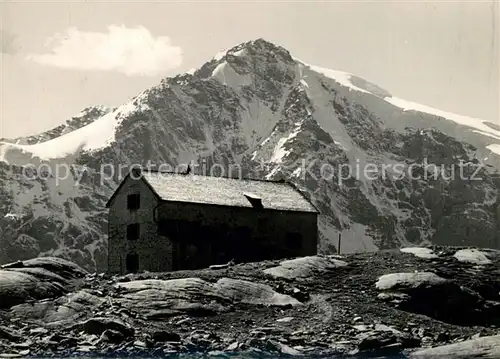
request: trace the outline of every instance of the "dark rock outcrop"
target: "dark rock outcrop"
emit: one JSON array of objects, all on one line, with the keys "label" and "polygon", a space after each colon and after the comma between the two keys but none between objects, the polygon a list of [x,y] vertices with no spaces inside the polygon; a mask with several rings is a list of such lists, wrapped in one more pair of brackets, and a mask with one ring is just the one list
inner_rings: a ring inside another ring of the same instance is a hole
[{"label": "dark rock outcrop", "polygon": [[76,325],[78,328],[88,334],[100,335],[109,330],[113,332],[107,334],[113,334],[109,337],[116,337],[114,334],[117,332],[121,334],[125,337],[133,336],[134,330],[131,326],[120,320],[103,317],[96,317],[89,319],[84,322]]}]

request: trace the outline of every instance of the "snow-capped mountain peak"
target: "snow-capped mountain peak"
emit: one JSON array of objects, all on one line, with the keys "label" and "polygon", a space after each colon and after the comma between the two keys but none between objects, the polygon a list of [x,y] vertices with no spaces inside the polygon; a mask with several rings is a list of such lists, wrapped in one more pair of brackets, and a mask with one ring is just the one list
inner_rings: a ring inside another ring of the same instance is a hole
[{"label": "snow-capped mountain peak", "polygon": [[[258,59],[280,52],[290,61],[294,61],[294,65],[297,69],[306,67],[317,76],[324,76],[335,81],[350,90],[377,97],[406,111],[416,111],[453,121],[460,125],[470,128],[476,133],[491,138],[491,143],[484,146],[493,153],[500,155],[500,127],[487,121],[454,114],[392,96],[389,92],[370,82],[347,72],[329,69],[310,64],[291,56],[286,49],[261,39],[244,43],[218,53],[213,59],[217,64],[211,73],[211,77],[218,79],[224,85],[234,88],[251,85],[253,76],[235,71],[234,62],[230,64],[225,60],[228,56],[241,58],[262,56]],[[95,114],[96,109],[101,111],[102,116],[95,118],[86,125],[67,131],[61,132],[59,136],[26,144],[21,141],[0,141],[0,161],[20,164],[29,160],[30,156],[46,160],[65,157],[74,154],[78,148],[87,151],[94,151],[109,146],[115,139],[115,133],[124,118],[131,113],[147,109],[143,94],[113,110],[97,107],[93,108]],[[79,116],[84,116],[93,110],[89,108],[83,111]],[[191,74],[199,73],[201,69],[193,70]],[[303,83],[307,84],[306,79],[300,79]]]},{"label": "snow-capped mountain peak", "polygon": [[[350,73],[322,68],[296,59],[286,49],[261,39],[241,44],[220,53],[198,69],[166,79],[118,107],[104,112],[84,125],[29,143],[0,142],[0,233],[3,261],[17,259],[36,253],[65,255],[90,268],[105,267],[106,220],[104,204],[118,184],[121,172],[108,177],[101,167],[137,164],[181,165],[193,160],[205,164],[197,170],[212,175],[211,166],[216,163],[224,169],[223,175],[234,175],[231,169],[240,170],[236,175],[269,179],[286,178],[292,181],[309,196],[320,210],[320,250],[327,252],[337,244],[338,234],[342,234],[342,251],[373,250],[409,244],[439,243],[444,244],[470,243],[476,246],[494,246],[498,239],[498,190],[500,182],[493,169],[500,168],[500,129],[482,121],[461,117],[400,100],[382,88]],[[63,181],[55,176],[30,180],[23,177],[20,166],[38,162],[74,164],[74,172]],[[482,181],[450,180],[450,165],[481,163],[478,159],[487,159],[485,163],[495,167],[480,167]],[[440,167],[432,170],[443,177],[414,180],[392,177],[398,164],[405,170],[424,171],[423,159]],[[390,176],[373,178],[353,172],[370,166],[389,167]]]}]

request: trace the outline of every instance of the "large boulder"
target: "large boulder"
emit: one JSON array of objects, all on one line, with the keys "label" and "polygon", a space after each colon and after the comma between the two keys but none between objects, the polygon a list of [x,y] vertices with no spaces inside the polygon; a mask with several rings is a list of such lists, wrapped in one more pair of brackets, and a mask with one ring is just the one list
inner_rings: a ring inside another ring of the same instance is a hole
[{"label": "large boulder", "polygon": [[479,317],[484,307],[484,300],[480,295],[469,289],[462,287],[450,280],[441,277],[431,272],[414,272],[412,273],[392,273],[381,276],[376,283],[376,288],[382,292],[379,296],[380,299],[387,300],[397,304],[398,308],[410,312],[426,315],[436,319],[455,324],[462,325],[472,325],[483,319]]},{"label": "large boulder", "polygon": [[95,295],[87,289],[69,293],[53,300],[45,301],[38,301],[34,303],[24,303],[16,305],[10,308],[10,312],[12,316],[23,320],[37,321],[46,325],[54,327],[71,325],[94,312],[107,301],[105,299]]},{"label": "large boulder", "polygon": [[275,277],[290,279],[310,278],[316,274],[323,273],[340,267],[344,267],[348,265],[347,262],[337,259],[332,256],[310,256],[306,257],[297,258],[280,262],[278,266],[269,268],[264,270],[265,273]]},{"label": "large boulder", "polygon": [[432,348],[421,349],[411,353],[409,357],[412,359],[423,359],[446,358],[460,359],[479,358],[500,358],[500,335],[493,336],[481,337],[465,341]]},{"label": "large boulder", "polygon": [[74,287],[75,281],[83,277],[87,273],[75,264],[59,258],[51,257],[44,257],[2,265],[0,272],[0,308],[5,309],[16,305],[35,300],[58,297],[68,292]]},{"label": "large boulder", "polygon": [[116,283],[116,288],[120,293],[120,301],[124,306],[141,313],[150,319],[175,315],[184,313],[199,316],[215,315],[226,310],[231,306],[238,303],[254,305],[277,306],[283,307],[301,305],[299,301],[288,295],[277,293],[269,285],[249,281],[227,278],[221,278],[214,284],[198,278],[178,278],[180,279],[162,280],[147,279]]}]

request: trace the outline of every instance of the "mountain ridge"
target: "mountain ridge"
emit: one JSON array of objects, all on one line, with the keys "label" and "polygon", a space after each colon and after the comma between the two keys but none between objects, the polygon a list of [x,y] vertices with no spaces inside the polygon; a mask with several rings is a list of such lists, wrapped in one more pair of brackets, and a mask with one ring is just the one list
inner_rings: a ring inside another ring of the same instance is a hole
[{"label": "mountain ridge", "polygon": [[[342,235],[342,252],[369,251],[411,244],[467,244],[497,248],[500,244],[498,232],[500,213],[498,197],[500,159],[487,147],[493,145],[491,136],[484,135],[480,122],[472,128],[431,114],[405,110],[388,102],[380,96],[385,91],[373,85],[378,94],[356,90],[345,73],[328,71],[297,61],[286,49],[263,40],[254,40],[236,46],[217,55],[194,72],[167,78],[87,125],[56,138],[30,146],[2,144],[4,164],[0,163],[0,180],[5,186],[0,193],[3,203],[0,207],[1,248],[6,248],[0,262],[29,258],[35,254],[65,256],[88,268],[105,269],[106,247],[106,224],[104,205],[129,165],[150,163],[177,166],[196,161],[211,168],[216,164],[225,169],[238,165],[242,176],[268,179],[287,178],[306,194],[320,210],[320,252],[335,252],[338,235]],[[400,164],[408,173],[399,179],[390,172],[373,179],[344,172],[357,168],[392,166]],[[426,173],[424,159],[437,166],[437,177],[413,179],[407,174]],[[469,177],[478,169],[483,181],[449,177],[456,167],[462,168]],[[55,175],[59,165],[69,165],[71,174],[62,180]],[[23,177],[23,171],[32,164],[34,180]],[[40,164],[48,166],[49,177],[40,178]],[[329,176],[323,176],[324,168],[330,168]]]},{"label": "mountain ridge", "polygon": [[[406,111],[416,111],[425,113],[450,120],[482,132],[483,134],[499,141],[491,147],[493,153],[500,156],[500,150],[497,151],[500,145],[500,125],[488,121],[461,115],[433,108],[429,106],[402,99],[394,96],[386,90],[362,78],[347,72],[329,69],[314,65],[311,65],[295,57],[291,56],[287,50],[260,38],[256,40],[242,43],[231,48],[220,52],[213,57],[208,63],[222,61],[228,54],[232,56],[235,54],[242,53],[248,44],[256,42],[262,42],[267,43],[288,53],[292,59],[315,71],[335,80],[342,85],[356,91],[362,92],[374,95],[395,106],[402,108]],[[77,126],[69,129],[68,133],[81,128],[93,122],[111,111],[121,109],[120,113],[126,112],[126,106],[140,99],[141,93],[117,108],[107,108],[103,106],[91,106],[84,109],[81,114],[72,118],[84,117],[85,113],[93,110],[95,112],[100,111],[100,116],[91,116],[92,121]],[[48,141],[65,134],[66,133],[60,133],[56,136],[49,137],[44,135],[51,132],[55,132],[60,126],[72,124],[70,119],[56,128],[50,129],[39,134],[26,137],[22,137],[11,140],[7,139],[0,139],[0,143],[8,141],[14,144],[19,141],[27,140],[29,145]],[[187,75],[202,74],[200,71],[206,64],[199,69],[194,69],[193,74],[188,72],[165,78],[162,82],[169,79],[183,78]],[[357,82],[359,86],[355,85],[352,80]],[[36,137],[42,137],[42,142]],[[33,139],[39,140],[35,143]],[[59,158],[64,157],[64,155],[60,155]],[[372,93],[368,88],[372,88]]]}]

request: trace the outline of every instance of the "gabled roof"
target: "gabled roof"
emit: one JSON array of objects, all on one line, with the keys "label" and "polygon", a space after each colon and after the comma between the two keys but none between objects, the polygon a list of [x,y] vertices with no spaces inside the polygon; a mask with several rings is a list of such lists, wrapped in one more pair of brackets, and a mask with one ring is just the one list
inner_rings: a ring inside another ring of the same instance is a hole
[{"label": "gabled roof", "polygon": [[[224,177],[179,174],[146,170],[141,170],[142,178],[160,200],[178,202],[183,202],[218,205],[224,206],[253,208],[257,202],[265,209],[319,213],[315,206],[292,184],[284,181],[271,181],[247,179],[235,179]],[[120,185],[106,205],[108,207],[116,194],[120,189]]]}]

